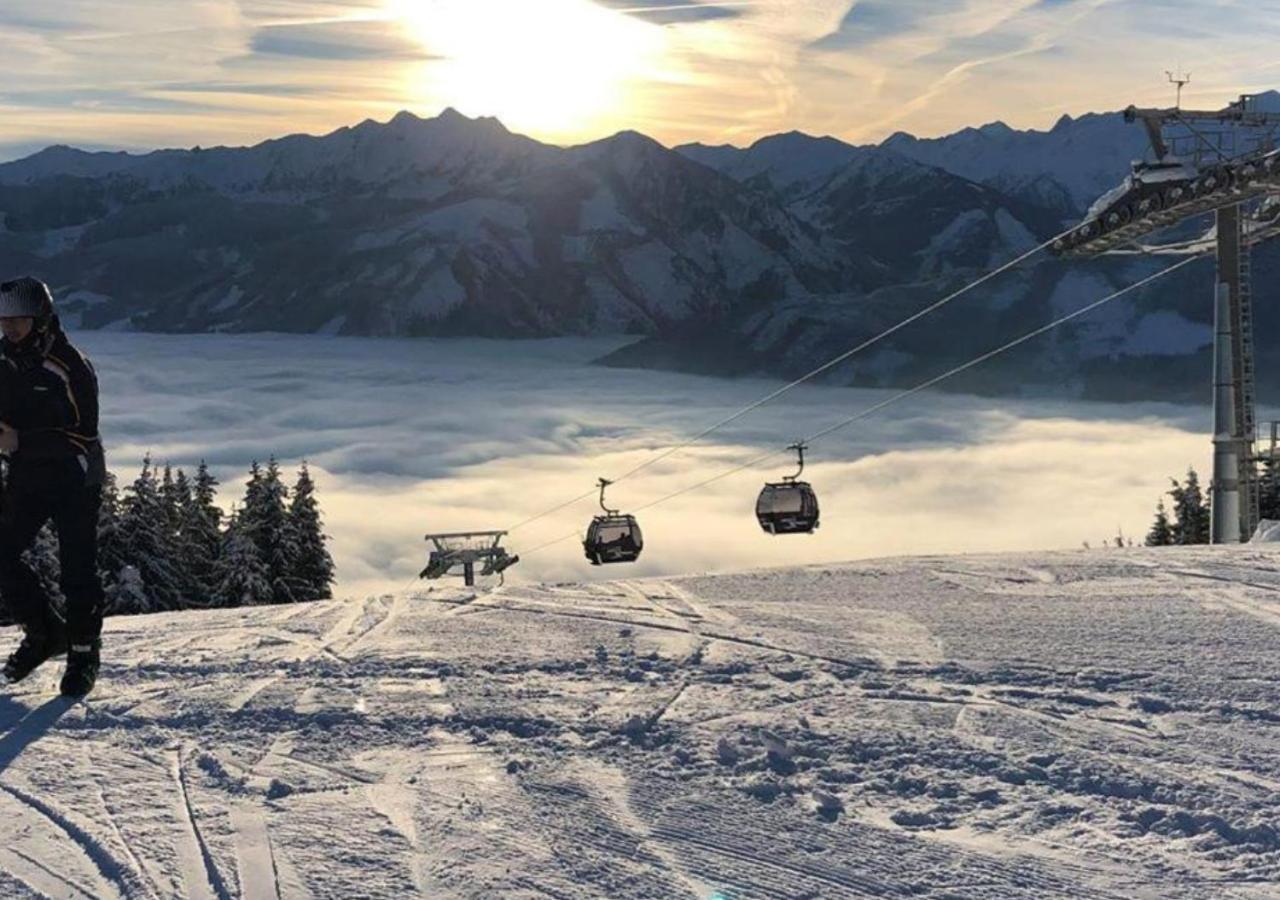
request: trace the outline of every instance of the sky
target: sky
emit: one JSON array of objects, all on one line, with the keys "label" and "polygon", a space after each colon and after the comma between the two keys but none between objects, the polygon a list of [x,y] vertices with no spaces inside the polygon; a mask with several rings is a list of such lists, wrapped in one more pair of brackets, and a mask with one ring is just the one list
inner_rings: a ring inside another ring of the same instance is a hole
[{"label": "sky", "polygon": [[451,106],[470,116],[494,115],[511,129],[551,143],[574,144],[635,128],[669,145],[692,141],[746,145],[761,136],[796,129],[857,142],[879,141],[900,129],[928,137],[1000,119],[1016,127],[1049,128],[1060,115],[1120,109],[1130,103],[1171,105],[1165,70],[1191,71],[1186,102],[1216,108],[1241,93],[1280,85],[1280,0],[184,0],[6,0],[1,6],[0,159],[15,158],[56,142],[92,149],[242,145],[293,132],[322,133],[369,118],[386,120],[403,108],[427,117]]}]

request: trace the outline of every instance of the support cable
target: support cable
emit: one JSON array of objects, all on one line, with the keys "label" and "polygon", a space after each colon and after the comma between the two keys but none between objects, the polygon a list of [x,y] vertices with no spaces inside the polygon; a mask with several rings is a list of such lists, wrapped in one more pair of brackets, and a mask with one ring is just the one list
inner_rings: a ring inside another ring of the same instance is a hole
[{"label": "support cable", "polygon": [[[802,443],[812,443],[972,368],[1084,315],[1112,301],[1139,289],[1198,260],[1199,256],[1190,256],[1143,279],[1035,329],[999,347],[890,397],[803,439]],[[634,512],[640,512],[657,506],[746,470],[789,451],[789,447],[770,450],[702,481],[685,487],[636,508]],[[527,556],[580,535],[577,531],[537,546],[521,555]]]},{"label": "support cable", "polygon": [[[1072,232],[1074,228],[1053,237],[906,318],[882,332],[839,354],[816,368],[709,426],[692,436],[659,452],[612,480],[617,483],[636,475],[668,457],[689,447],[722,428],[738,420],[874,345],[1022,263]],[[511,532],[560,511],[595,495],[592,490],[528,518],[505,530]]]}]

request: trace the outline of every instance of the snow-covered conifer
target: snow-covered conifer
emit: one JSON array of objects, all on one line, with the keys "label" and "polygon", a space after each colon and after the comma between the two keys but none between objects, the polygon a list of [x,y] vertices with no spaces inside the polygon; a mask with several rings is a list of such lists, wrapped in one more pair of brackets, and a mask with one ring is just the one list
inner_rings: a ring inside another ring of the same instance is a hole
[{"label": "snow-covered conifer", "polygon": [[1210,540],[1210,511],[1205,501],[1197,473],[1194,468],[1189,468],[1185,484],[1180,485],[1174,479],[1169,494],[1174,499],[1174,543],[1181,545],[1207,544]]},{"label": "snow-covered conifer", "polygon": [[170,538],[168,518],[159,483],[148,456],[139,475],[127,490],[121,504],[119,524],[125,559],[138,570],[149,598],[149,608],[138,612],[177,609],[181,601],[179,580],[173,556],[173,543]]},{"label": "snow-covered conifer", "polygon": [[323,531],[321,515],[315,493],[315,485],[305,460],[300,467],[289,507],[289,524],[292,535],[293,562],[290,575],[295,588],[295,599],[307,601],[330,598],[334,572],[333,560],[325,545],[328,538]]},{"label": "snow-covered conifer", "polygon": [[226,536],[226,540],[216,569],[219,576],[218,596],[221,603],[227,606],[259,605],[273,602],[272,586],[266,564],[262,559],[255,542],[236,517],[230,522]]},{"label": "snow-covered conifer", "polygon": [[254,464],[246,491],[244,505],[238,523],[241,531],[255,543],[267,571],[267,576],[272,588],[273,603],[289,603],[298,599],[292,577],[293,564],[296,556],[286,503],[287,489],[282,480],[278,462],[272,456],[265,470]]},{"label": "snow-covered conifer", "polygon": [[38,533],[32,545],[24,554],[26,560],[36,574],[44,591],[53,602],[54,608],[61,614],[65,607],[65,599],[60,588],[60,566],[57,540],[50,525],[45,525]]},{"label": "snow-covered conifer", "polygon": [[185,558],[191,593],[188,601],[195,605],[210,605],[218,601],[221,581],[218,564],[224,539],[221,529],[223,512],[216,504],[217,479],[209,473],[206,463],[201,460],[193,480],[190,498],[184,506],[181,525]]},{"label": "snow-covered conifer", "polygon": [[1260,473],[1260,495],[1259,502],[1261,518],[1275,521],[1280,519],[1280,460],[1271,459],[1265,462]]},{"label": "snow-covered conifer", "polygon": [[102,486],[98,522],[98,570],[103,587],[107,614],[127,613],[134,610],[125,607],[119,597],[121,572],[127,567],[126,548],[120,526],[120,501],[117,477],[109,471]]},{"label": "snow-covered conifer", "polygon": [[1154,522],[1145,540],[1146,546],[1167,546],[1174,543],[1174,532],[1162,498],[1158,503]]},{"label": "snow-covered conifer", "polygon": [[107,604],[107,613],[111,615],[134,614],[145,612],[151,608],[151,603],[147,589],[137,568],[131,565],[125,565],[117,574],[108,593]]}]

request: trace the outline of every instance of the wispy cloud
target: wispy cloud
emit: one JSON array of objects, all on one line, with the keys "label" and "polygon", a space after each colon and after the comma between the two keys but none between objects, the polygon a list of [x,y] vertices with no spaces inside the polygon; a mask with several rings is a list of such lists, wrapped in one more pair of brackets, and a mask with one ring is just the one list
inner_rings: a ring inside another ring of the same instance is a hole
[{"label": "wispy cloud", "polygon": [[751,0],[721,0],[653,0],[594,0],[600,5],[661,25],[688,23],[735,18],[741,15],[754,4]]},{"label": "wispy cloud", "polygon": [[[627,92],[603,114],[566,124],[552,97],[538,96],[536,113],[510,124],[539,138],[578,143],[621,128],[637,128],[669,144],[692,140],[739,143],[793,128],[866,143],[900,129],[928,136],[998,119],[1019,127],[1048,127],[1060,116],[1171,100],[1163,73],[1177,64],[1196,73],[1186,101],[1218,105],[1240,92],[1274,88],[1280,21],[1244,0],[804,0],[555,0],[561,13],[573,5],[650,30],[663,51],[627,77]],[[459,83],[432,60],[432,10],[473,11],[480,7],[460,0],[195,0],[175,5],[136,0],[54,3],[43,0],[7,0],[0,8],[0,36],[9,73],[7,108],[24,114],[6,119],[6,144],[28,146],[53,138],[88,143],[177,146],[246,143],[292,131],[320,131],[405,108],[430,113],[464,99],[475,84]],[[504,2],[527,21],[532,0],[487,0],[468,46],[485,50],[484,28],[508,43],[521,37],[501,30],[519,17],[501,15]],[[497,94],[514,74],[486,64],[480,68]],[[216,97],[217,111],[198,111],[196,93]],[[576,45],[570,40],[554,57],[570,65]],[[583,35],[584,60],[598,49]],[[593,85],[590,71],[583,71],[580,84]]]},{"label": "wispy cloud", "polygon": [[250,46],[251,53],[319,60],[364,61],[424,60],[431,57],[421,44],[408,35],[394,22],[374,20],[370,21],[343,21],[265,26],[254,31]]}]

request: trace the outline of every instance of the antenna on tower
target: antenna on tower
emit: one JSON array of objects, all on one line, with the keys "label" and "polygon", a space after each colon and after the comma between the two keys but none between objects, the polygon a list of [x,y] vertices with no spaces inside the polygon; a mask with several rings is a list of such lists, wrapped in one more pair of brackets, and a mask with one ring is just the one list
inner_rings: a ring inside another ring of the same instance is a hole
[{"label": "antenna on tower", "polygon": [[1191,73],[1177,73],[1166,70],[1166,74],[1170,83],[1176,85],[1177,94],[1175,108],[1180,110],[1181,104],[1181,97],[1183,89],[1186,85],[1191,83]]}]

